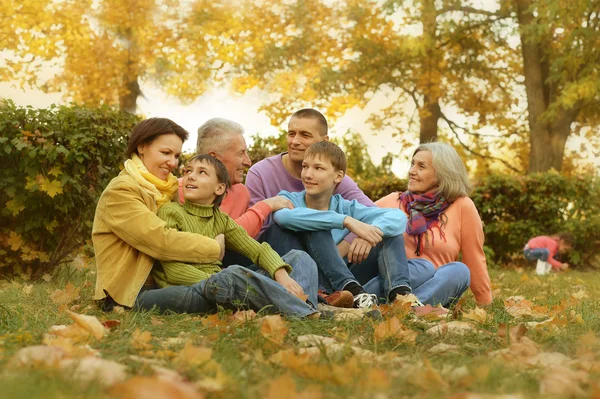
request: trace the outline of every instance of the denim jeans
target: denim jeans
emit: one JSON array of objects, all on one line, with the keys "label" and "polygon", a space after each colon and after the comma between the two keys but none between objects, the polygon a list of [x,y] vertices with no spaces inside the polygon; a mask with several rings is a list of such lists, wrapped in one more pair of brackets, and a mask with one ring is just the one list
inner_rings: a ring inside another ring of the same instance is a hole
[{"label": "denim jeans", "polygon": [[295,296],[289,293],[279,284],[270,278],[238,265],[232,265],[226,269],[209,277],[209,278],[191,286],[170,286],[165,288],[142,291],[137,298],[133,308],[149,310],[155,307],[162,312],[170,311],[178,313],[215,313],[218,305],[228,309],[249,309],[271,313],[282,313],[289,316],[303,317],[315,313],[315,309]]},{"label": "denim jeans", "polygon": [[[410,277],[410,285],[415,295],[422,303],[434,305],[440,304],[443,306],[448,307],[458,300],[470,285],[470,272],[467,266],[460,262],[453,262],[443,265],[436,270],[433,264],[428,260],[421,258],[408,259],[408,266]],[[367,292],[375,294],[380,298],[383,294],[382,285],[378,279],[373,279],[364,283],[364,288]]]},{"label": "denim jeans", "polygon": [[[308,295],[308,299],[310,303],[316,306],[317,302],[318,273],[316,264],[306,252],[292,249],[286,254],[282,256],[283,261],[292,267],[292,271],[290,275],[302,288],[305,294]],[[249,269],[261,274],[270,278],[268,272],[256,265],[254,264],[248,266]]]},{"label": "denim jeans", "polygon": [[546,248],[529,248],[524,250],[524,255],[526,259],[532,261],[537,260],[548,261],[549,255],[550,254],[548,249]]}]

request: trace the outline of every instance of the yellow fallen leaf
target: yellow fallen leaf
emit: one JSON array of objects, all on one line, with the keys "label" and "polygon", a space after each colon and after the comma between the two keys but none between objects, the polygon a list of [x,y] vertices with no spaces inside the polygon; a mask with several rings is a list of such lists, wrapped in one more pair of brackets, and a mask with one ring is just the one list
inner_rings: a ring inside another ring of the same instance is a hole
[{"label": "yellow fallen leaf", "polygon": [[152,334],[148,331],[142,331],[137,327],[133,333],[130,341],[131,345],[134,349],[141,350],[148,350],[154,348],[150,342],[152,341]]},{"label": "yellow fallen leaf", "polygon": [[289,329],[288,324],[280,315],[270,315],[262,318],[260,330],[261,335],[265,338],[275,343],[280,345],[282,344]]},{"label": "yellow fallen leaf", "polygon": [[65,359],[61,361],[60,368],[68,373],[69,378],[84,382],[96,381],[102,385],[108,387],[125,380],[127,376],[126,370],[126,366],[111,360],[108,360],[96,357],[86,357],[79,359]]},{"label": "yellow fallen leaf", "polygon": [[455,321],[449,322],[442,322],[435,326],[428,329],[425,333],[432,335],[437,335],[450,334],[463,335],[470,332],[480,332],[471,323],[467,322]]},{"label": "yellow fallen leaf", "polygon": [[551,395],[561,397],[582,397],[586,396],[586,391],[582,388],[582,384],[587,384],[589,381],[589,374],[583,371],[575,371],[563,366],[556,366],[546,370],[540,382],[540,394],[546,396]]},{"label": "yellow fallen leaf", "polygon": [[485,323],[487,319],[487,313],[484,309],[476,307],[476,308],[464,313],[463,316],[464,319],[470,320],[481,323]]},{"label": "yellow fallen leaf", "polygon": [[73,319],[77,325],[89,332],[98,340],[102,339],[108,332],[108,329],[94,316],[79,314],[69,311],[66,312],[72,320]]},{"label": "yellow fallen leaf", "polygon": [[402,325],[396,316],[382,322],[375,326],[374,333],[374,338],[375,342],[381,342],[388,339],[392,339],[398,342],[414,343],[418,334],[414,331]]},{"label": "yellow fallen leaf", "polygon": [[52,346],[38,345],[23,348],[16,352],[9,361],[6,370],[11,370],[19,368],[55,368],[59,366],[60,361],[68,356],[67,352],[61,348]]},{"label": "yellow fallen leaf", "polygon": [[185,345],[178,353],[173,362],[181,367],[188,368],[196,368],[202,366],[206,366],[212,359],[212,348],[194,346],[190,341],[187,341]]},{"label": "yellow fallen leaf", "polygon": [[145,399],[150,398],[173,399],[203,399],[206,397],[197,391],[192,384],[186,382],[180,381],[163,380],[150,377],[136,376],[123,383],[113,386],[109,392],[110,396],[120,399]]},{"label": "yellow fallen leaf", "polygon": [[277,378],[270,381],[269,382],[266,389],[266,393],[261,395],[260,396],[266,399],[278,399],[282,398],[291,399],[320,399],[322,395],[320,387],[312,386],[307,389],[305,388],[300,392],[298,392],[296,384],[290,373],[286,373]]},{"label": "yellow fallen leaf", "polygon": [[26,295],[30,295],[33,289],[33,284],[28,284],[30,285],[24,285],[22,289],[22,292]]},{"label": "yellow fallen leaf", "polygon": [[232,321],[235,323],[244,323],[251,320],[255,319],[257,315],[256,314],[254,310],[239,310],[231,316]]},{"label": "yellow fallen leaf", "polygon": [[80,298],[80,288],[76,288],[71,282],[68,282],[64,290],[56,290],[51,294],[50,298],[52,302],[58,305],[65,305],[70,303]]}]

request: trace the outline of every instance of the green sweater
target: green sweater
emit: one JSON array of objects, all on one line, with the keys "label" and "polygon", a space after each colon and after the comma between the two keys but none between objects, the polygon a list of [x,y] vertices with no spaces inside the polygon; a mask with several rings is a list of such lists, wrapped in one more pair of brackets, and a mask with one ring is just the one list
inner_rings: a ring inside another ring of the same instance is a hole
[{"label": "green sweater", "polygon": [[[291,269],[267,243],[259,243],[249,236],[245,230],[226,214],[211,206],[199,205],[186,201],[184,205],[172,202],[160,208],[157,215],[166,222],[167,227],[176,229],[180,231],[194,233],[213,238],[220,234],[224,234],[226,249],[235,251],[247,257],[266,271],[272,276],[278,268],[285,267],[290,273]],[[221,262],[217,261],[213,263],[188,263],[172,261],[164,261],[156,263],[152,270],[152,274],[157,283],[161,288],[171,285],[191,285],[199,282],[221,271]]]}]

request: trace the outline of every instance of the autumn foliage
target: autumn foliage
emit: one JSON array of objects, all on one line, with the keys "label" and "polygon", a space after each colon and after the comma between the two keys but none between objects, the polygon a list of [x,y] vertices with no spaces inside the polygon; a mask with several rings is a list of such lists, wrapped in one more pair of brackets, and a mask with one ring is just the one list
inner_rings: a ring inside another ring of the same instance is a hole
[{"label": "autumn foliage", "polygon": [[102,191],[109,181],[118,174],[127,141],[127,135],[138,119],[131,115],[108,108],[94,110],[77,107],[52,107],[48,109],[18,108],[12,102],[5,102],[0,109],[0,161],[3,167],[0,171],[0,251],[2,274],[18,271],[40,272],[52,268],[63,261],[76,250],[80,249],[90,237],[95,205]]}]

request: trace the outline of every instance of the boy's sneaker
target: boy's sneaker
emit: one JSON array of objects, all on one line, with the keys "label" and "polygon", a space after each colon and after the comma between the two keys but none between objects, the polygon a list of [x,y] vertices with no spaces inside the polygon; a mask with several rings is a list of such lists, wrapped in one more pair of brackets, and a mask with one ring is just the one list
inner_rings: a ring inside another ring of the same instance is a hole
[{"label": "boy's sneaker", "polygon": [[354,301],[354,307],[359,308],[368,308],[374,305],[378,304],[377,296],[374,294],[369,294],[365,292],[362,292],[353,297]]},{"label": "boy's sneaker", "polygon": [[345,308],[349,308],[353,307],[354,303],[354,298],[351,292],[343,290],[337,291],[331,294],[327,294],[327,293],[323,291],[319,291],[319,297],[323,298],[328,305],[332,306]]}]

